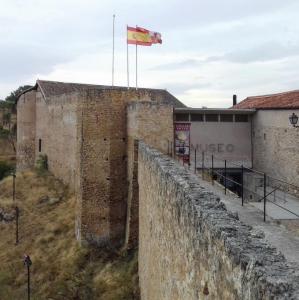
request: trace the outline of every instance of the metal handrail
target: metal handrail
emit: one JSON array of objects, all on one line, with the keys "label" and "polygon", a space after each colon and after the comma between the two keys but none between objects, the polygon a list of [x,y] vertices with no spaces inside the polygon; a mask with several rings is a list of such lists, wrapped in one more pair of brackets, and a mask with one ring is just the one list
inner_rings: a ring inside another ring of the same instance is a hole
[{"label": "metal handrail", "polygon": [[[220,173],[215,171],[212,172],[215,173],[222,177],[223,177],[227,180],[236,184],[240,186],[243,186],[241,184],[229,178],[228,178]],[[210,170],[211,170],[211,168],[207,168]]]},{"label": "metal handrail", "polygon": [[[270,192],[266,195],[262,197],[262,198],[257,201],[258,202],[260,202],[266,198],[271,194],[277,190],[279,188],[276,188]],[[249,191],[254,192],[252,191],[248,189]]]},{"label": "metal handrail", "polygon": [[266,177],[268,177],[275,180],[276,181],[282,182],[283,183],[294,187],[299,190],[299,187],[291,183],[289,183],[280,179],[275,178],[271,176],[266,175],[268,176]]},{"label": "metal handrail", "polygon": [[[287,182],[280,179],[278,179],[274,177],[268,175],[266,176],[277,181],[279,181],[283,183],[294,187],[298,189],[299,191],[299,187],[295,185],[292,183]],[[246,167],[243,165],[243,168],[254,172],[254,173],[258,173],[259,174],[264,175],[264,173],[260,171],[256,170],[252,168]],[[220,161],[224,162],[228,160],[216,157],[213,155],[214,160]],[[229,162],[229,164],[236,166],[240,168],[242,167],[242,166],[233,162]],[[206,152],[204,152],[205,154],[206,157]]]},{"label": "metal handrail", "polygon": [[[261,202],[266,199],[267,199],[268,202],[270,202],[275,205],[286,211],[287,211],[292,214],[299,218],[299,215],[280,205],[266,198],[277,190],[279,190],[279,187],[277,187],[257,201],[257,202]],[[241,184],[233,180],[226,177],[220,173],[215,171],[213,171],[213,173],[218,175],[226,180],[230,181],[240,186],[242,186]],[[247,188],[244,188],[247,190],[251,192],[255,192]],[[206,168],[209,170],[211,170],[211,168]]]},{"label": "metal handrail", "polygon": [[[253,193],[255,193],[255,192],[243,186],[243,177],[242,179],[242,183],[240,183],[226,176],[227,164],[227,160],[225,159],[220,159],[216,157],[212,154],[211,159],[212,166],[210,167],[205,167],[204,164],[204,158],[206,157],[206,153],[202,151],[202,161],[201,165],[202,167],[202,171],[205,169],[211,171],[212,171],[212,175],[216,174],[225,180],[224,182],[225,194],[226,192],[227,187],[226,185],[227,181],[231,182],[241,187],[242,187],[242,207],[244,201],[243,197],[244,193],[244,189],[249,191]],[[270,195],[281,188],[281,186],[276,187],[270,192],[266,194],[266,180],[267,176],[270,179],[275,180],[287,185],[292,186],[298,189],[299,189],[296,185],[275,178],[267,175],[266,174],[251,168],[246,167],[232,162],[229,162],[229,163],[242,169],[251,170],[249,171],[263,175],[264,183],[264,196],[260,199],[257,201],[260,202],[264,199],[264,222],[266,219],[266,201],[268,201],[286,211],[294,215],[299,218],[299,215],[284,207],[266,198]],[[224,167],[225,169],[225,175],[219,172],[215,171],[214,163],[216,161],[223,161],[225,165]],[[196,161],[197,163],[196,151],[195,149],[195,165],[194,172],[196,173],[197,168]],[[190,168],[190,163],[189,166]],[[242,173],[243,175],[243,170]]]},{"label": "metal handrail", "polygon": [[285,210],[294,215],[298,217],[299,219],[299,215],[282,206],[281,206],[278,204],[270,200],[268,200],[268,201],[277,206],[283,209],[284,210]]},{"label": "metal handrail", "polygon": [[[205,168],[204,163],[204,157],[206,157],[206,153],[202,151],[202,168],[208,170],[209,172],[212,171],[212,177],[215,173],[216,174],[221,178],[225,180],[224,183],[225,192],[226,194],[227,185],[226,187],[227,181],[228,181],[233,183],[238,186],[242,187],[242,205],[243,207],[244,197],[244,189],[249,191],[253,193],[255,193],[256,192],[250,190],[250,189],[244,187],[243,182],[243,177],[242,179],[242,183],[240,183],[230,178],[227,178],[226,174],[227,166],[227,160],[225,159],[220,159],[216,157],[212,154],[210,162],[212,163],[212,164],[211,168],[210,166]],[[299,217],[297,214],[286,208],[266,198],[270,195],[281,188],[281,186],[275,187],[271,192],[267,193],[266,192],[267,184],[266,186],[267,177],[271,180],[276,180],[282,183],[296,188],[299,189],[296,185],[288,183],[282,180],[277,179],[270,176],[267,176],[266,174],[251,168],[245,167],[232,162],[229,162],[229,164],[236,166],[242,169],[242,170],[245,169],[258,174],[262,175],[264,180],[264,195],[261,199],[257,200],[260,201],[264,200],[264,222],[266,219],[266,201],[268,201],[279,207],[284,210],[289,212],[297,217]],[[219,169],[214,167],[214,162],[217,161],[224,161],[225,175],[221,173],[216,171],[215,169]],[[197,168],[195,163],[195,174]],[[195,162],[197,161],[195,158]],[[196,156],[196,151],[195,154]],[[243,175],[243,170],[242,173]]]}]

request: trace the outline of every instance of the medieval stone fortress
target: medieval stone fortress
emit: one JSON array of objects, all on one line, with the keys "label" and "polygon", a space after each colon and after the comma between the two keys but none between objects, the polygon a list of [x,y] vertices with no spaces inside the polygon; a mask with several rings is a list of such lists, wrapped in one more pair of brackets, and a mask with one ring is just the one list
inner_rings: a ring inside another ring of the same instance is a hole
[{"label": "medieval stone fortress", "polygon": [[[165,90],[92,85],[38,80],[35,86],[20,94],[17,103],[17,171],[33,168],[40,157],[46,157],[49,171],[71,188],[76,196],[75,237],[79,243],[119,249],[139,248],[139,285],[142,299],[299,299],[299,237],[291,234],[288,226],[298,226],[299,206],[299,131],[296,127],[299,113],[299,91],[248,98],[238,104],[235,96],[230,109],[189,108]],[[286,225],[283,230],[276,222]]]}]

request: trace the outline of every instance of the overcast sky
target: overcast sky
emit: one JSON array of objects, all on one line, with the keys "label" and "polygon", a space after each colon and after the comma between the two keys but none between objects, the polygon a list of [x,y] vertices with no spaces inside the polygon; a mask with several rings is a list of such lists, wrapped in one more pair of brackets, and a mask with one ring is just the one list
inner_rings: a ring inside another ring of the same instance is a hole
[{"label": "overcast sky", "polygon": [[[299,0],[293,0],[130,0],[118,1],[106,0],[0,0],[0,99],[6,96],[20,85],[35,83],[36,79],[43,79],[72,82],[103,84],[111,84],[112,39],[112,15],[116,13],[115,34],[115,85],[127,85],[126,67],[126,25],[137,25],[155,31],[161,32],[164,44],[138,48],[138,68],[139,86],[154,88],[165,88],[189,106],[226,107],[231,105],[233,94],[238,94],[238,101],[250,95],[257,95],[299,89]],[[131,44],[129,48],[131,85],[135,86],[135,48]]]}]

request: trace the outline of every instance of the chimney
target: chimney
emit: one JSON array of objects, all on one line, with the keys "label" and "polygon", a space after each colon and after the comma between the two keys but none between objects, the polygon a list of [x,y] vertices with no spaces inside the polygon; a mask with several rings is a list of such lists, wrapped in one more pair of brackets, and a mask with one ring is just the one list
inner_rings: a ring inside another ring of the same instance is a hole
[{"label": "chimney", "polygon": [[237,103],[237,95],[233,95],[233,105],[234,107]]}]

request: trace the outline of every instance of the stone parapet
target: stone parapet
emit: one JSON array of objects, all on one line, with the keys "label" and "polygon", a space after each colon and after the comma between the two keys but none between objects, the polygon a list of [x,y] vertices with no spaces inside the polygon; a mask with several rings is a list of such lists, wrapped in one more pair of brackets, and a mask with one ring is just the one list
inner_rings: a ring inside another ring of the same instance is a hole
[{"label": "stone parapet", "polygon": [[249,226],[244,224],[234,215],[226,210],[226,208],[215,195],[201,186],[198,178],[191,174],[170,158],[140,141],[139,145],[138,166],[139,200],[139,271],[141,294],[141,299],[230,299],[254,300],[259,299],[299,299],[299,286],[298,267],[288,265],[285,258],[266,242],[262,233],[258,233]]}]

